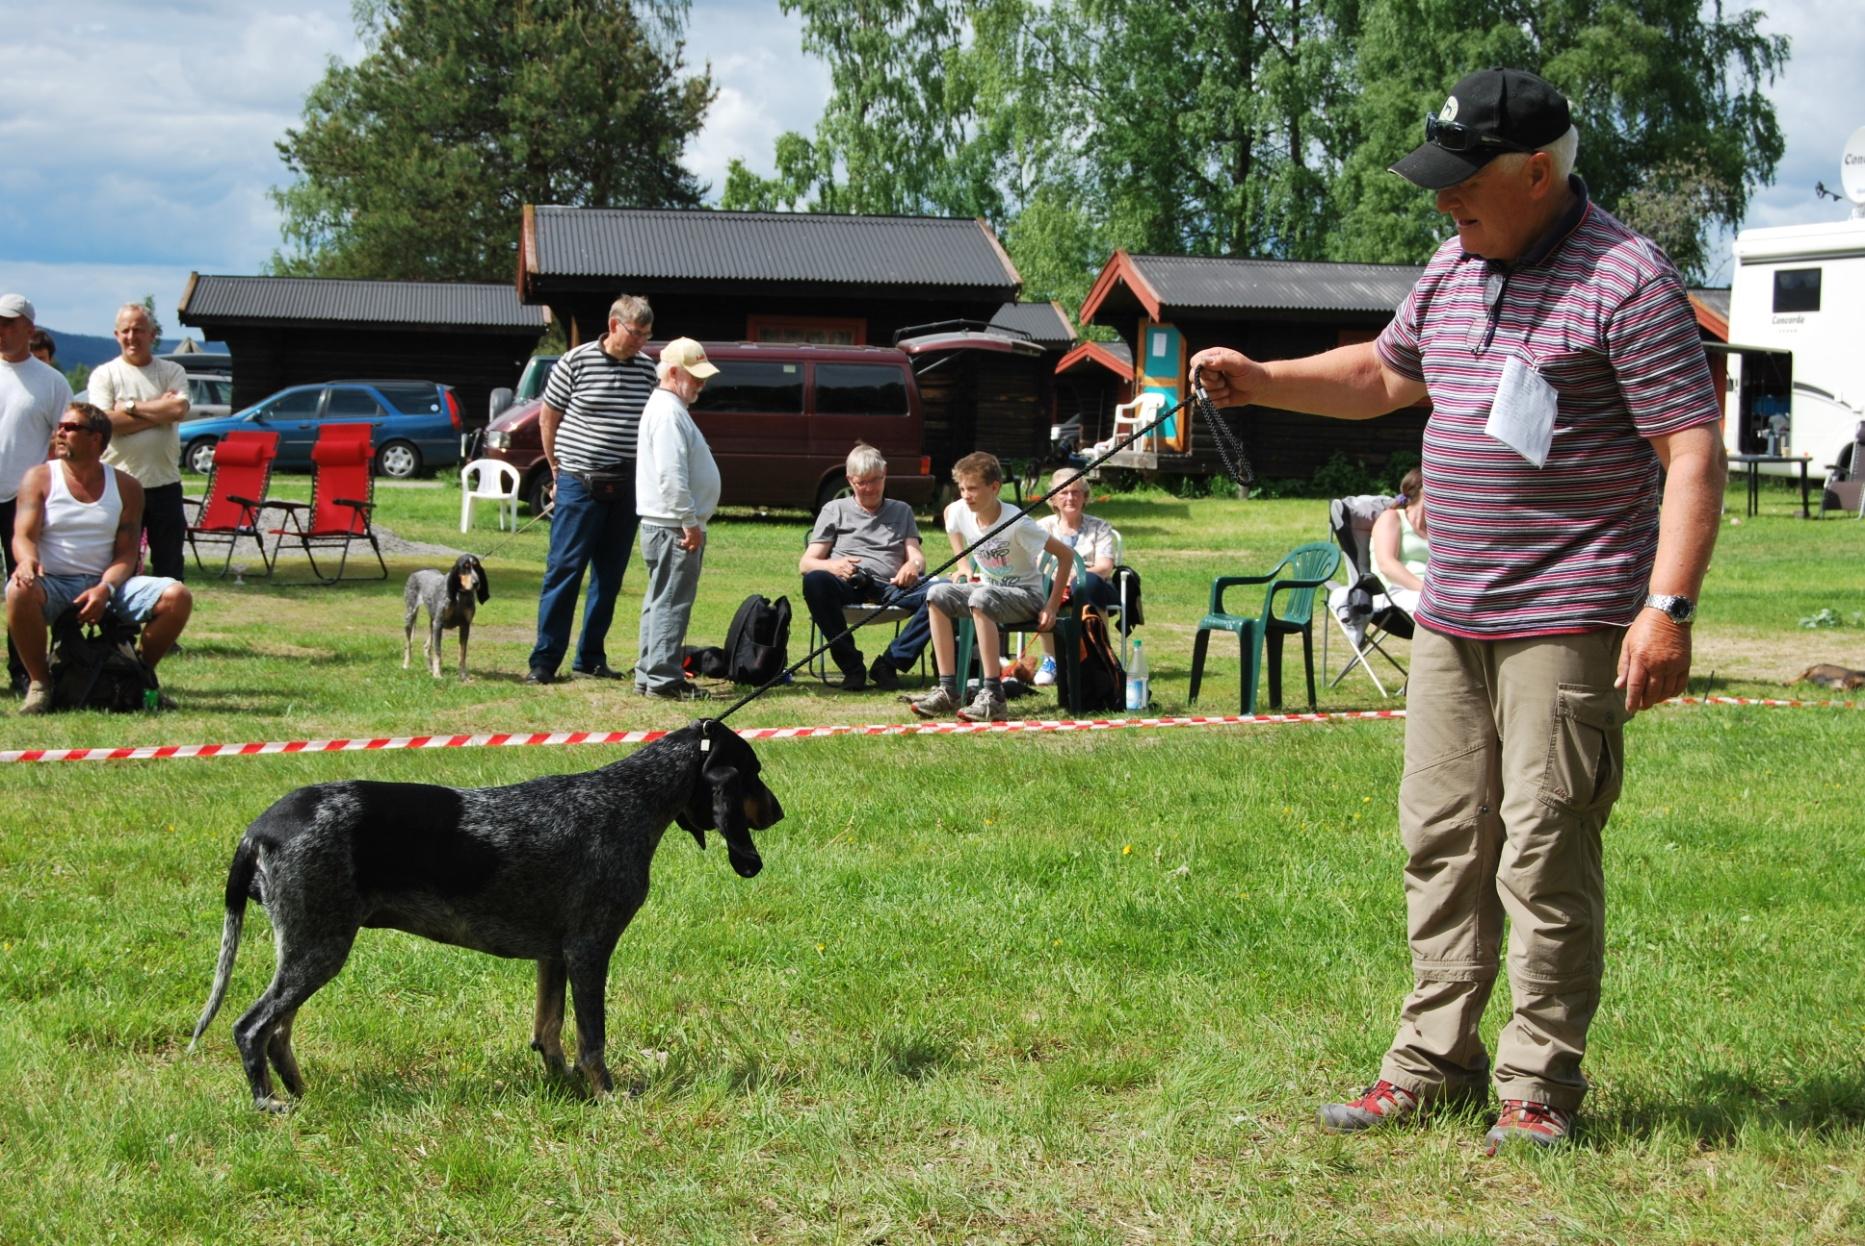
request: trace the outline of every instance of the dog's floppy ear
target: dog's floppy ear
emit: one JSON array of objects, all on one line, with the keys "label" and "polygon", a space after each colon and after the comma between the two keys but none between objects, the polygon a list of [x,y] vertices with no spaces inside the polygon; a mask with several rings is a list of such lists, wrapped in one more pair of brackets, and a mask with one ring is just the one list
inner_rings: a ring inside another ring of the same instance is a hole
[{"label": "dog's floppy ear", "polygon": [[[711,824],[725,839],[732,868],[743,877],[752,877],[760,871],[762,862],[749,831],[743,804],[743,779],[738,768],[725,758],[726,750],[719,747],[725,737],[738,742],[723,725],[711,720],[699,720],[699,772],[692,807],[702,807],[709,797]],[[703,830],[682,817],[681,822],[704,847]]]},{"label": "dog's floppy ear", "polygon": [[489,579],[481,561],[476,557],[470,557],[469,561],[476,576],[476,589],[477,599],[480,604],[484,604],[490,597]]}]

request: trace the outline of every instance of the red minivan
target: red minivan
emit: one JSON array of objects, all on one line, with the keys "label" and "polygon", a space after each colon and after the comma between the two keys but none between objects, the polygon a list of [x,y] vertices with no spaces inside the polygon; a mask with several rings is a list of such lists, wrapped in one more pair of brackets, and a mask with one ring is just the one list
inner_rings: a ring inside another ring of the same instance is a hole
[{"label": "red minivan", "polygon": [[[909,358],[897,349],[776,343],[705,343],[708,358],[721,370],[708,383],[691,410],[721,470],[722,505],[816,510],[846,488],[844,463],[857,440],[876,446],[890,466],[887,493],[925,512],[937,486],[922,448],[923,412]],[[540,401],[534,400],[506,410],[489,424],[482,454],[514,464],[523,476],[522,496],[535,514],[548,498],[549,477],[538,428]],[[653,342],[645,352],[657,360],[661,343]]]}]

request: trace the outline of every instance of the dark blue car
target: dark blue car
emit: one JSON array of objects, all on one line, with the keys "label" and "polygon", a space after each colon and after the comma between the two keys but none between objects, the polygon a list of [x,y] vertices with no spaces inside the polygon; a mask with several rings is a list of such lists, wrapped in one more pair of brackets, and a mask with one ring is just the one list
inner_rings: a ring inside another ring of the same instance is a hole
[{"label": "dark blue car", "polygon": [[274,431],[279,434],[277,467],[310,467],[310,451],[324,423],[367,423],[372,426],[378,474],[404,480],[426,470],[453,466],[459,462],[461,422],[458,401],[451,387],[433,382],[397,380],[369,381],[345,380],[295,386],[277,392],[254,406],[225,417],[183,421],[179,426],[185,467],[203,475],[211,468],[214,446],[226,433],[238,429]]}]

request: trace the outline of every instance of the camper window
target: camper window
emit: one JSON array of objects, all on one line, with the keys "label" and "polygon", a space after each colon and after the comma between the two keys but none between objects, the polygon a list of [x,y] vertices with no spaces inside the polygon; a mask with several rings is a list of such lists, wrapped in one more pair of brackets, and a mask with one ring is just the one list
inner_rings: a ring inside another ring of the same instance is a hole
[{"label": "camper window", "polygon": [[1821,306],[1821,268],[1779,270],[1774,273],[1773,312],[1777,314],[1819,311]]}]

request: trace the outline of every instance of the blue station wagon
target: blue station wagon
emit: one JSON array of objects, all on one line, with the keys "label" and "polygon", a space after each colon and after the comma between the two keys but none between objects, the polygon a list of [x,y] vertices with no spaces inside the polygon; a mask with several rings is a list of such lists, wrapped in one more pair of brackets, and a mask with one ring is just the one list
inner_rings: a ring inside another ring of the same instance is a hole
[{"label": "blue station wagon", "polygon": [[312,448],[324,423],[367,423],[372,426],[378,474],[403,480],[426,470],[458,464],[461,424],[458,401],[451,387],[433,382],[397,380],[367,381],[345,380],[289,387],[244,410],[225,417],[184,420],[179,426],[185,467],[203,475],[211,468],[214,446],[227,433],[238,429],[274,431],[279,434],[277,467],[310,467]]}]

